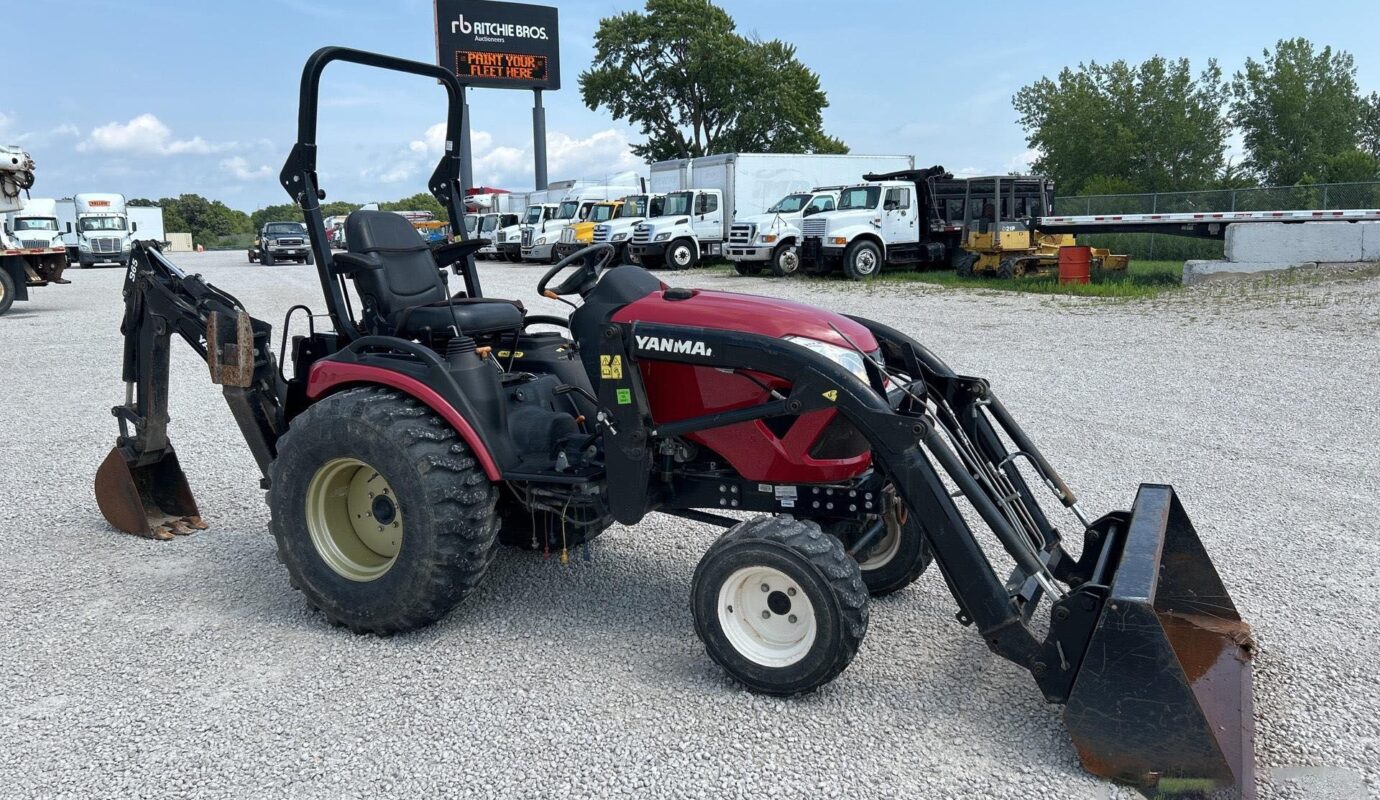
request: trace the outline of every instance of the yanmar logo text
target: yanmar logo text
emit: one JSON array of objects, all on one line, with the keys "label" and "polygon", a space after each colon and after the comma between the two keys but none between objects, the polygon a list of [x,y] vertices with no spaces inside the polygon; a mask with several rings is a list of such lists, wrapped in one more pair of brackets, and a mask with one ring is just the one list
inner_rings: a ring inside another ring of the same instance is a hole
[{"label": "yanmar logo text", "polygon": [[695,355],[708,357],[712,356],[712,350],[702,341],[646,336],[636,336],[638,348],[642,350],[657,352]]},{"label": "yanmar logo text", "polygon": [[476,36],[476,41],[504,41],[507,37],[538,40],[547,40],[548,36],[546,28],[542,26],[532,26],[513,23],[500,23],[477,21],[466,21],[463,15],[459,15],[457,20],[451,22],[451,34],[460,33]]}]

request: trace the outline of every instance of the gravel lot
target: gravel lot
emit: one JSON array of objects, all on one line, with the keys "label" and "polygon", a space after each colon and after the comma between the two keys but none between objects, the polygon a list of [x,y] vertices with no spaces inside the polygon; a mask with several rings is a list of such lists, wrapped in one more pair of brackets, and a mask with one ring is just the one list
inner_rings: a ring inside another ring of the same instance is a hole
[{"label": "gravel lot", "polygon": [[[0,409],[12,432],[0,440],[0,631],[0,796],[238,797],[1133,797],[1081,773],[1056,707],[1044,705],[1029,675],[990,654],[974,634],[953,622],[953,603],[936,574],[873,606],[870,634],[852,667],[816,695],[784,701],[754,696],[728,682],[694,637],[688,605],[689,577],[715,530],[655,514],[636,529],[613,528],[566,568],[533,554],[504,551],[482,590],[439,626],[390,640],[350,635],[310,611],[275,560],[256,469],[202,363],[180,343],[173,352],[172,437],[212,530],[166,544],[117,535],[102,521],[91,492],[92,476],[116,434],[108,408],[120,400],[120,270],[72,271],[72,286],[42,288],[0,321]],[[1375,387],[1380,386],[1380,278],[1361,275],[1198,287],[1160,300],[1123,302],[961,292],[914,285],[770,281],[705,270],[673,277],[670,282],[781,295],[871,317],[916,334],[963,372],[987,376],[1093,511],[1128,506],[1139,481],[1174,483],[1261,647],[1255,672],[1262,797],[1358,798],[1380,789],[1380,688],[1375,587],[1380,578],[1380,478]],[[240,252],[175,256],[276,325],[290,304],[322,305],[313,268],[248,266]],[[558,311],[549,301],[530,301],[540,267],[485,266],[488,294],[523,297],[534,311]]]}]

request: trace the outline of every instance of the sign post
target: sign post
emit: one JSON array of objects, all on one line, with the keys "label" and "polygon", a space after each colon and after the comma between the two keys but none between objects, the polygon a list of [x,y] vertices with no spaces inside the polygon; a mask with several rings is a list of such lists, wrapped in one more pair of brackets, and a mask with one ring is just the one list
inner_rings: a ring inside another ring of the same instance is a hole
[{"label": "sign post", "polygon": [[[467,88],[531,89],[533,93],[534,172],[537,190],[547,186],[545,118],[541,92],[560,89],[558,11],[553,7],[488,0],[435,0],[438,64],[453,71]],[[466,189],[473,183],[470,143],[468,101],[466,96],[461,144],[462,175]]]}]

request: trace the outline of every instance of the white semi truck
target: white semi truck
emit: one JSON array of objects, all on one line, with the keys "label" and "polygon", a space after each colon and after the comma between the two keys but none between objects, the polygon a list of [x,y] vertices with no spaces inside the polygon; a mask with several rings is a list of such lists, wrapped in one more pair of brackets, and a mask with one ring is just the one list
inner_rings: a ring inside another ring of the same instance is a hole
[{"label": "white semi truck", "polygon": [[64,237],[70,260],[75,261],[84,269],[100,263],[127,265],[138,225],[130,221],[124,195],[116,193],[80,193],[73,197],[75,224],[69,224]]},{"label": "white semi truck", "polygon": [[[662,263],[680,270],[692,266],[708,256],[730,256],[728,244],[734,221],[754,219],[759,228],[764,221],[757,219],[786,196],[819,187],[855,182],[866,172],[912,169],[912,156],[731,153],[706,157],[659,162],[651,167],[651,189],[667,193],[667,213],[657,222],[635,232],[630,253],[633,259],[653,267]],[[776,255],[789,267],[788,254],[799,239],[789,221],[774,216],[768,221],[777,229],[770,233],[754,228],[747,242],[738,248],[737,260],[768,266]],[[761,236],[772,236],[771,247],[762,247]]]}]

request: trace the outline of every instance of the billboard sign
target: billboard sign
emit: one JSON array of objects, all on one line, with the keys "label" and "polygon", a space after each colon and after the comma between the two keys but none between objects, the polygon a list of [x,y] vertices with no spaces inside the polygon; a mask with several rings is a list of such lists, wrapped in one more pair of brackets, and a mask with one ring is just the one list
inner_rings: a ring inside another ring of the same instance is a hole
[{"label": "billboard sign", "polygon": [[558,24],[558,10],[553,7],[488,0],[435,0],[438,64],[453,71],[464,85],[480,88],[503,88],[555,90],[560,88]]}]

